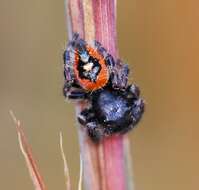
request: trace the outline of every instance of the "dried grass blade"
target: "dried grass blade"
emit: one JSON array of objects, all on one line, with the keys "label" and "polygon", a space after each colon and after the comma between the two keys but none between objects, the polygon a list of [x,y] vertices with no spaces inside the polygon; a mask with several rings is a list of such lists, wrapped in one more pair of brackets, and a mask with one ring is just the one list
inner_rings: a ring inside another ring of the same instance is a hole
[{"label": "dried grass blade", "polygon": [[78,190],[82,190],[82,185],[83,171],[83,162],[80,154],[80,173],[78,185]]},{"label": "dried grass blade", "polygon": [[71,184],[70,180],[69,169],[67,163],[65,154],[63,148],[63,141],[62,134],[60,131],[60,145],[61,153],[64,165],[64,174],[65,178],[66,190],[71,190]]},{"label": "dried grass blade", "polygon": [[10,114],[16,126],[20,148],[25,159],[28,170],[29,170],[30,176],[35,188],[35,190],[47,190],[47,189],[41,176],[37,165],[32,153],[30,145],[29,145],[23,130],[22,128],[19,120],[17,120],[13,112],[11,111],[10,110]]}]

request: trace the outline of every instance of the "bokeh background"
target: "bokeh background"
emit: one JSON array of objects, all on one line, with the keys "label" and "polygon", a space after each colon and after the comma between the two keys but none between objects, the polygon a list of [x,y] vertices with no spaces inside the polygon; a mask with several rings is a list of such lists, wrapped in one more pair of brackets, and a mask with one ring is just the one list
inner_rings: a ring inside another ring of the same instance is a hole
[{"label": "bokeh background", "polygon": [[[199,19],[198,2],[193,0],[188,1],[176,0],[159,1],[155,0],[127,0],[118,2],[118,40],[121,57],[128,62],[132,70],[130,79],[140,85],[146,104],[146,112],[143,119],[138,128],[129,134],[133,161],[134,178],[136,190],[174,190],[178,189],[185,190],[198,189],[199,173],[199,112],[198,108],[199,104],[199,52]],[[63,131],[64,139],[64,146],[68,161],[74,189],[77,189],[77,184],[79,173],[79,151],[73,105],[64,101],[62,94],[63,77],[62,72],[62,55],[67,39],[64,9],[64,1],[42,0],[27,1],[23,0],[14,1],[0,0],[0,169],[0,190],[24,190],[33,189],[24,160],[18,146],[17,137],[13,122],[10,117],[8,111],[12,109],[21,121],[40,167],[41,171],[50,190],[59,189],[64,189],[63,164],[61,158],[59,146],[59,131]]]}]

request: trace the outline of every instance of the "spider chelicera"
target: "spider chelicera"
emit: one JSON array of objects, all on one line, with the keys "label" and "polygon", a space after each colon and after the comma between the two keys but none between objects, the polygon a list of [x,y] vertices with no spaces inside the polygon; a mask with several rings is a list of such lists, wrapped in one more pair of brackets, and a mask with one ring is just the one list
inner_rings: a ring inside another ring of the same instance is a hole
[{"label": "spider chelicera", "polygon": [[87,44],[84,40],[79,38],[79,35],[75,33],[72,40],[70,41],[64,54],[64,70],[65,82],[63,91],[66,98],[78,101],[79,100],[87,100],[90,106],[82,111],[78,116],[78,121],[84,126],[85,126],[89,136],[96,142],[107,136],[117,133],[125,133],[135,126],[141,118],[144,111],[144,101],[138,96],[140,95],[139,88],[135,85],[127,85],[129,70],[127,64],[123,64],[121,60],[114,61],[114,59],[99,42],[95,41],[92,45]]}]

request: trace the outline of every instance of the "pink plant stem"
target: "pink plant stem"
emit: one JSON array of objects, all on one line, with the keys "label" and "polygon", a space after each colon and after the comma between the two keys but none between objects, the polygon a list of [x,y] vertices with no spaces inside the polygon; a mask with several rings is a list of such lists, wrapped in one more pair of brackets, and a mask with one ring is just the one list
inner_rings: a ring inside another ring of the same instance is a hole
[{"label": "pink plant stem", "polygon": [[[130,162],[129,158],[128,145],[128,137],[125,135],[116,135],[105,139],[98,144],[93,143],[87,135],[84,127],[78,127],[80,141],[80,145],[81,153],[83,161],[84,179],[84,183],[87,190],[123,190],[132,189],[130,175],[129,162]],[[73,32],[79,33],[82,38],[91,43],[95,39],[101,43],[113,56],[116,60],[118,58],[118,54],[116,42],[116,0],[68,0],[66,3],[67,21],[69,40],[71,37]],[[76,103],[76,113],[78,114],[84,108],[88,106],[87,102],[84,101]]]}]

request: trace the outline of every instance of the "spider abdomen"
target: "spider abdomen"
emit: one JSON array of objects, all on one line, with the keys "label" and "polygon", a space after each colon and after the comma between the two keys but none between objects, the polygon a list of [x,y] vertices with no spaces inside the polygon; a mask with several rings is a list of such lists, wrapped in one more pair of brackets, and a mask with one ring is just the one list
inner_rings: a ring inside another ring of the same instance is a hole
[{"label": "spider abdomen", "polygon": [[95,109],[96,114],[98,117],[99,123],[106,126],[110,126],[113,128],[115,128],[127,125],[132,122],[131,113],[130,115],[131,110],[131,106],[129,106],[131,102],[132,101],[130,101],[118,93],[118,90],[117,92],[105,90],[101,92],[93,100],[93,106]]}]

